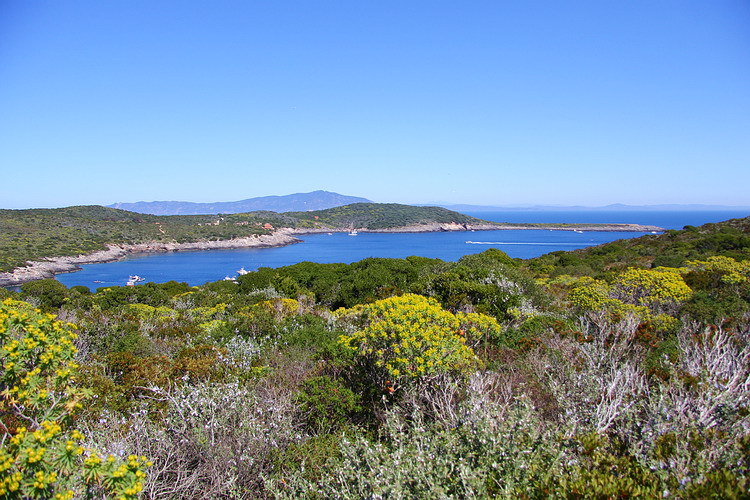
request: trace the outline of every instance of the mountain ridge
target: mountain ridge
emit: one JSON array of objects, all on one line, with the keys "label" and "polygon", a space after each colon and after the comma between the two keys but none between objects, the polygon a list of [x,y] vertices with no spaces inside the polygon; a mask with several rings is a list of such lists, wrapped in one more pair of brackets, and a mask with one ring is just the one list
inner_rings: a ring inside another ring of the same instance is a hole
[{"label": "mountain ridge", "polygon": [[181,201],[122,202],[108,205],[108,207],[139,213],[154,215],[197,215],[232,214],[266,210],[274,211],[278,213],[296,211],[322,210],[355,203],[370,203],[369,199],[320,190],[306,193],[297,193],[286,195],[274,195],[250,198],[237,201],[205,203]]}]

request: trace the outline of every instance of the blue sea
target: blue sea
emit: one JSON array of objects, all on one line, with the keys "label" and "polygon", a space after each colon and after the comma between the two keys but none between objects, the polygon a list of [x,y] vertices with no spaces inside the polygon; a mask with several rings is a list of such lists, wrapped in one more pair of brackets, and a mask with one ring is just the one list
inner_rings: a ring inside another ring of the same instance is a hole
[{"label": "blue sea", "polygon": [[[413,255],[455,261],[464,255],[478,253],[490,248],[498,248],[514,258],[530,258],[554,251],[578,249],[621,239],[641,236],[646,233],[616,232],[585,232],[538,230],[510,230],[504,231],[447,232],[435,233],[361,233],[355,237],[344,233],[301,235],[302,243],[279,248],[257,249],[216,250],[132,256],[114,263],[84,265],[81,271],[58,275],[57,279],[68,287],[82,285],[94,290],[98,287],[124,285],[130,275],[139,275],[147,281],[160,283],[172,280],[198,285],[236,276],[239,269],[251,271],[261,267],[279,267],[306,261],[325,263],[341,262],[350,263],[369,257],[383,257],[402,258]],[[502,212],[472,212],[468,215],[498,222],[605,223],[633,223],[653,225],[668,229],[680,229],[686,225],[695,225],[748,216],[748,212],[732,211],[678,212],[632,211],[506,211]]]}]

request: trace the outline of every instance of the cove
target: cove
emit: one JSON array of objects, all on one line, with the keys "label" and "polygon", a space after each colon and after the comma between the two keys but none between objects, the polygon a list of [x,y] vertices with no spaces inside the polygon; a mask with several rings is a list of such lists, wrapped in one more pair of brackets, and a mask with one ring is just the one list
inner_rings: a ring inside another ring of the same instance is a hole
[{"label": "cove", "polygon": [[100,287],[125,285],[130,275],[139,275],[147,281],[160,283],[172,280],[198,285],[235,276],[240,268],[250,271],[263,267],[280,267],[306,261],[322,263],[350,263],[370,257],[404,258],[413,255],[454,261],[465,255],[481,252],[489,248],[498,248],[514,258],[530,258],[558,250],[573,250],[625,238],[641,236],[645,233],[621,232],[585,232],[538,230],[506,230],[494,231],[418,233],[360,233],[356,237],[344,233],[301,235],[302,243],[279,248],[215,250],[139,255],[134,255],[117,262],[83,265],[81,271],[57,275],[57,279],[68,287],[82,285],[94,290]]},{"label": "cove", "polygon": [[[464,255],[478,253],[490,248],[498,248],[514,258],[531,258],[559,250],[572,250],[605,243],[619,239],[639,237],[644,233],[622,232],[585,232],[537,230],[510,230],[505,231],[448,232],[434,233],[361,233],[357,236],[349,236],[345,233],[305,235],[299,236],[303,243],[277,248],[199,251],[139,256],[135,255],[114,263],[83,265],[81,271],[58,275],[57,279],[67,286],[83,285],[93,290],[100,287],[125,285],[129,276],[135,274],[153,282],[180,281],[198,285],[236,275],[240,268],[250,271],[262,267],[280,267],[306,261],[325,263],[341,262],[349,263],[370,257],[404,258],[413,255],[455,261]],[[511,210],[499,212],[466,212],[476,217],[497,222],[635,223],[659,226],[668,229],[681,229],[686,225],[698,225],[749,216],[748,210],[694,211],[629,211]]]}]

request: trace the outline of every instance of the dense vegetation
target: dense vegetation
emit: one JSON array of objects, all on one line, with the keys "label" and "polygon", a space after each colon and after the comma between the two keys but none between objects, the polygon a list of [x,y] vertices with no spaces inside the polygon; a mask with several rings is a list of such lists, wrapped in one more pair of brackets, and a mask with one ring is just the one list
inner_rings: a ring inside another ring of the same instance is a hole
[{"label": "dense vegetation", "polygon": [[750,259],[750,218],[731,220],[715,224],[709,223],[700,227],[686,226],[683,231],[669,230],[659,236],[649,235],[640,238],[623,240],[569,252],[554,252],[530,261],[529,265],[535,272],[556,275],[569,274],[581,276],[586,275],[605,275],[609,272],[621,271],[630,266],[653,267],[665,266],[670,267],[681,267],[691,259],[698,259],[710,255],[717,255],[731,257],[738,260]]},{"label": "dense vegetation", "polygon": [[750,457],[750,218],[520,261],[493,249],[452,262],[424,258],[368,259],[348,265],[304,263],[277,269],[264,268],[238,278],[194,287],[175,282],[90,290],[45,280],[24,284],[20,293],[3,292],[0,361],[2,365],[0,487],[17,497],[112,494],[153,498],[455,498],[478,497],[573,498],[748,498]]},{"label": "dense vegetation", "polygon": [[181,242],[226,239],[268,233],[261,225],[275,218],[262,214],[257,215],[249,214],[218,216],[152,216],[97,206],[81,206],[56,209],[0,210],[0,271],[6,271],[24,265],[26,261],[42,259],[46,257],[79,255],[105,249],[108,244],[132,244],[155,241]]},{"label": "dense vegetation", "polygon": [[423,207],[395,204],[357,203],[355,204],[316,211],[300,212],[289,212],[285,214],[306,221],[314,221],[332,227],[379,229],[435,223],[480,224],[489,222],[439,207]]}]

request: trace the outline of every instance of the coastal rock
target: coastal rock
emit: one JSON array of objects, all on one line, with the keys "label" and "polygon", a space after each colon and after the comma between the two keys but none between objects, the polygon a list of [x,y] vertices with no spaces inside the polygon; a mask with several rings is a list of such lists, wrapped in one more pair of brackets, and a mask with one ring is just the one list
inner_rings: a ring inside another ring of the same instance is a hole
[{"label": "coastal rock", "polygon": [[[391,233],[409,233],[432,232],[463,231],[514,230],[538,230],[571,231],[630,232],[661,232],[665,229],[655,226],[613,223],[609,224],[559,224],[507,224],[499,223],[477,224],[462,224],[454,223],[435,223],[406,226],[395,228],[372,229],[362,228],[357,228],[358,232]],[[347,232],[351,229],[333,228],[328,228],[319,231]],[[305,234],[306,230],[297,230],[295,234]]]},{"label": "coastal rock", "polygon": [[13,286],[34,280],[52,278],[57,274],[78,271],[80,265],[87,264],[113,262],[121,259],[129,255],[195,250],[227,249],[242,248],[266,248],[284,246],[302,241],[293,236],[289,230],[280,230],[270,235],[256,235],[248,237],[227,240],[188,242],[184,243],[170,242],[148,242],[130,245],[109,245],[107,249],[89,254],[74,256],[53,257],[40,261],[29,261],[25,267],[16,268],[12,272],[0,273],[0,286]]},{"label": "coastal rock", "polygon": [[494,230],[501,229],[499,226],[491,224],[462,224],[451,222],[449,223],[434,223],[413,225],[396,228],[374,229],[361,229],[360,232],[393,233],[410,233],[433,232],[465,231],[474,230]]}]

